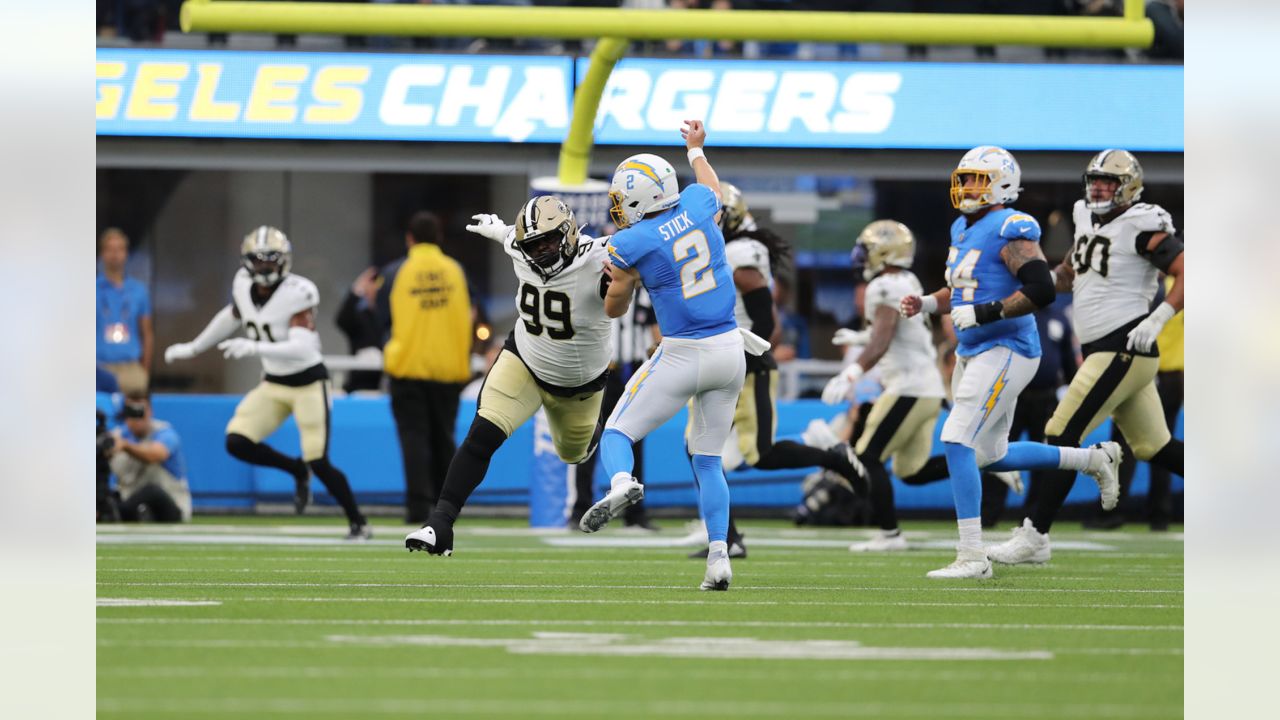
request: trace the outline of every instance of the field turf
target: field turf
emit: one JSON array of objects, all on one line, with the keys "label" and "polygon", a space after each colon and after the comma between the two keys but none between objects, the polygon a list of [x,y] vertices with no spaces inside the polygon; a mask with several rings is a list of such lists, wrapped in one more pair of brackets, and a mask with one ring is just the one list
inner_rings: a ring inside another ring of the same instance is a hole
[{"label": "field turf", "polygon": [[[663,533],[639,535],[611,528],[596,535],[531,533],[518,521],[463,518],[452,559],[405,552],[403,525],[377,524],[373,542],[353,545],[335,541],[346,529],[333,518],[203,518],[178,528],[99,526],[97,553],[97,704],[101,718],[349,717],[354,718],[851,718],[1171,718],[1183,716],[1183,546],[1181,535],[1128,531],[1085,534],[1076,523],[1055,527],[1053,561],[1046,566],[997,567],[995,580],[948,582],[926,580],[923,573],[953,560],[954,523],[909,523],[908,534],[922,549],[891,555],[853,555],[844,548],[865,530],[807,530],[772,521],[745,521],[750,558],[734,562],[734,583],[727,593],[699,592],[703,564],[674,543],[686,532],[679,521],[665,520]],[[1007,526],[987,540],[1007,538]]]}]

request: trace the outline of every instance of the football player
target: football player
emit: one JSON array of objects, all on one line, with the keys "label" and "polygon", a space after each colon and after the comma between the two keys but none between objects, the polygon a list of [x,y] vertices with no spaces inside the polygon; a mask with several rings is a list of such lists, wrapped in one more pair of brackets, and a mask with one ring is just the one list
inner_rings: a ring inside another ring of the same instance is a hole
[{"label": "football player", "polygon": [[729,493],[720,455],[727,439],[746,370],[744,348],[757,355],[768,349],[768,342],[739,329],[734,314],[736,294],[719,223],[721,204],[719,182],[703,151],[706,134],[702,121],[686,120],[682,132],[696,181],[679,192],[674,167],[657,155],[643,154],[627,158],[616,169],[611,183],[612,217],[619,230],[608,243],[612,280],[604,303],[611,318],[627,312],[637,283],[649,292],[663,338],[657,351],[628,382],[627,396],[609,417],[601,441],[602,462],[611,480],[611,491],[585,514],[579,527],[588,533],[598,530],[622,510],[643,497],[643,488],[632,475],[634,464],[632,444],[675,415],[691,399],[692,430],[688,439],[701,513],[708,530],[709,550],[702,590],[727,590],[732,576],[727,547]]},{"label": "football player", "polygon": [[[1069,256],[1055,269],[1057,291],[1073,293],[1075,329],[1085,358],[1045,429],[1048,442],[1054,445],[1076,445],[1110,416],[1138,459],[1182,476],[1183,470],[1183,442],[1172,438],[1155,385],[1159,361],[1155,339],[1168,320],[1183,308],[1183,247],[1169,214],[1157,205],[1138,202],[1143,190],[1143,170],[1135,157],[1123,149],[1107,149],[1091,158],[1084,173],[1084,197],[1074,203],[1073,214],[1075,243]],[[1051,559],[1048,532],[1076,477],[1070,473],[1056,473],[1041,484],[1034,510],[1008,541],[991,549],[990,558],[1002,563],[1042,563]],[[1161,272],[1174,281],[1163,303],[1151,310]]]},{"label": "football player", "polygon": [[485,379],[478,400],[477,411],[467,435],[451,461],[439,500],[423,527],[406,535],[406,548],[449,556],[453,549],[453,527],[467,499],[484,478],[492,457],[502,444],[541,407],[545,408],[556,453],[565,464],[583,463],[591,457],[611,356],[611,319],[605,314],[604,299],[608,278],[603,269],[608,255],[603,242],[582,234],[572,212],[558,197],[548,195],[534,198],[521,207],[514,226],[507,226],[497,215],[476,215],[467,230],[501,243],[512,260],[519,283],[515,299],[520,318]]},{"label": "football player", "polygon": [[[949,477],[944,455],[930,457],[934,429],[945,393],[929,323],[923,316],[901,319],[898,307],[903,297],[923,294],[922,286],[910,269],[914,262],[915,238],[910,229],[900,222],[883,218],[867,225],[856,239],[851,259],[854,268],[861,268],[866,285],[863,315],[871,321],[870,331],[837,330],[832,342],[837,345],[865,345],[855,361],[828,382],[821,398],[828,404],[842,403],[866,372],[878,367],[884,391],[872,405],[854,449],[870,478],[872,516],[881,531],[871,540],[852,544],[849,549],[855,552],[902,551],[909,547],[898,525],[892,484],[884,463],[892,458],[894,473],[908,485],[921,485]],[[1013,473],[1001,474],[1007,483]]]},{"label": "football player", "polygon": [[951,202],[962,215],[953,223],[946,272],[947,286],[927,296],[905,295],[899,308],[907,318],[922,312],[950,314],[958,339],[956,368],[952,377],[953,406],[941,432],[956,506],[960,538],[956,562],[926,575],[933,579],[992,577],[991,563],[981,541],[981,468],[999,471],[1060,468],[1088,473],[1099,482],[1104,509],[1114,506],[1119,496],[1117,470],[1121,457],[1119,445],[1108,441],[1087,449],[1030,442],[1009,442],[1008,436],[1016,399],[1037,370],[1041,353],[1038,331],[1031,313],[1055,300],[1054,281],[1039,246],[1040,226],[1034,218],[1007,206],[1019,197],[1021,173],[1018,163],[1009,152],[996,146],[979,146],[967,152],[951,175]]},{"label": "football player", "polygon": [[[315,331],[314,317],[320,296],[313,281],[291,272],[292,246],[284,233],[274,227],[262,226],[247,234],[241,243],[241,264],[232,283],[232,302],[219,311],[192,342],[170,345],[165,352],[166,363],[189,359],[215,346],[229,359],[259,356],[264,370],[264,379],[240,401],[226,429],[226,449],[232,456],[250,464],[281,469],[295,477],[294,511],[301,514],[312,500],[308,473],[314,473],[343,509],[349,522],[348,540],[368,540],[373,534],[355,499],[345,474],[328,460],[330,421],[329,374],[322,360],[319,334]],[[292,414],[296,420],[301,441],[302,458],[288,457],[262,442]],[[227,338],[243,327],[248,337]]]},{"label": "football player", "polygon": [[[732,431],[722,457],[731,458],[730,468],[743,464],[765,470],[820,466],[844,477],[862,494],[867,493],[868,479],[848,444],[840,443],[824,450],[789,440],[775,441],[778,365],[770,351],[758,356],[746,355],[746,377],[735,408]],[[756,227],[739,187],[721,181],[722,215],[720,224],[725,240],[725,256],[732,272],[735,295],[734,315],[738,326],[768,339],[774,333],[776,317],[773,298],[773,271],[790,261],[790,245],[771,230]],[[730,513],[727,538],[729,558],[746,558],[746,545]],[[685,438],[691,437],[695,427],[691,415]],[[705,548],[690,557],[707,557]]]}]

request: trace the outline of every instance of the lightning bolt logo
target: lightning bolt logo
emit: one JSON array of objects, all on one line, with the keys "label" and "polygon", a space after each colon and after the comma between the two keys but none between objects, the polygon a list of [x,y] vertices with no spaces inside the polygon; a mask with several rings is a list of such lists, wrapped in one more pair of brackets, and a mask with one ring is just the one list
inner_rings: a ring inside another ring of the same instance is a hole
[{"label": "lightning bolt logo", "polygon": [[984,406],[983,424],[993,411],[999,399],[1000,395],[1007,384],[1007,373],[1010,366],[1006,364],[994,382],[990,391],[989,396]]}]

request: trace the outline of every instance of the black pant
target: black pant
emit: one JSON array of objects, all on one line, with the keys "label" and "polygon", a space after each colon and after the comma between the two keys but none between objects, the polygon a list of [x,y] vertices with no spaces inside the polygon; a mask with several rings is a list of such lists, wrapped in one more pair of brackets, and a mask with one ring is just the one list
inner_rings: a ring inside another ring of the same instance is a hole
[{"label": "black pant", "polygon": [[[573,521],[581,518],[594,502],[594,478],[597,458],[593,455],[588,461],[575,466],[575,479],[576,499],[570,514]],[[596,430],[598,436],[601,432],[604,424],[625,392],[626,383],[631,374],[616,370],[609,372],[602,401],[600,426]],[[644,463],[643,458],[644,438],[634,444],[634,468],[632,474],[644,482]],[[624,512],[624,524],[634,524],[644,518],[645,511],[642,502],[629,507]],[[599,436],[592,443],[598,447]]]},{"label": "black pant", "polygon": [[404,465],[406,489],[406,522],[424,523],[438,499],[452,458],[456,450],[455,427],[462,384],[409,379],[390,378],[390,398]]},{"label": "black pant", "polygon": [[[1150,469],[1150,486],[1147,504],[1148,520],[1152,527],[1166,527],[1171,519],[1172,513],[1171,490],[1171,472],[1152,463]],[[1183,404],[1183,371],[1158,372],[1157,379],[1157,390],[1162,404],[1167,425],[1171,433],[1175,428],[1177,416]]]},{"label": "black pant", "polygon": [[161,488],[153,484],[148,484],[138,489],[120,504],[119,511],[121,519],[132,522],[148,522],[175,523],[182,521],[182,513],[176,502]]},{"label": "black pant", "polygon": [[[1056,390],[1044,388],[1028,388],[1019,395],[1012,420],[1009,438],[1010,442],[1019,441],[1025,431],[1029,442],[1045,442],[1045,429],[1057,405]],[[1005,506],[1009,489],[1003,482],[984,478],[982,511],[984,528],[996,525]],[[1027,486],[1024,507],[1029,511],[1034,506],[1039,482],[1045,471],[1031,471],[1031,479]]]}]

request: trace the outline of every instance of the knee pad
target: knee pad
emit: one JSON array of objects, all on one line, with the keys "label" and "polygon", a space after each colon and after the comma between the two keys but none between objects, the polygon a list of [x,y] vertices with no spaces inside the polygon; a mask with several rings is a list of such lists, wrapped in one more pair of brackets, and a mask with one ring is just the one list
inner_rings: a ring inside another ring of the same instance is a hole
[{"label": "knee pad", "polygon": [[230,433],[226,435],[225,447],[227,452],[234,457],[244,460],[251,454],[253,449],[257,443],[244,436],[237,433]]}]

